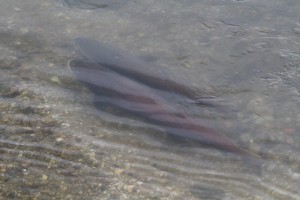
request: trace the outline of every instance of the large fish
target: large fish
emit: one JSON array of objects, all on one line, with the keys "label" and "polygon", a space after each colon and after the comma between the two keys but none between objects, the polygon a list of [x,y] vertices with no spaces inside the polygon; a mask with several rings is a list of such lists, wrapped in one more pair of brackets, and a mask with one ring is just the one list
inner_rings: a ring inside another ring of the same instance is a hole
[{"label": "large fish", "polygon": [[248,151],[243,149],[235,142],[222,134],[211,128],[206,127],[201,124],[200,120],[190,117],[181,110],[170,103],[161,97],[151,88],[127,77],[106,68],[92,60],[93,61],[79,60],[70,60],[69,65],[76,78],[84,84],[94,95],[94,104],[96,105],[106,104],[117,108],[124,112],[134,115],[144,122],[161,127],[166,133],[194,140],[206,145],[230,152],[240,154],[251,159],[257,156]]},{"label": "large fish", "polygon": [[102,66],[118,73],[129,78],[137,81],[150,87],[157,89],[166,91],[171,92],[182,95],[189,98],[194,102],[201,105],[214,106],[216,105],[212,102],[208,102],[211,98],[210,96],[200,97],[197,89],[172,80],[162,75],[161,71],[158,71],[159,67],[155,67],[154,65],[147,62],[123,50],[108,44],[100,42],[95,40],[84,38],[75,38],[75,45],[80,52],[87,58],[92,61]]}]

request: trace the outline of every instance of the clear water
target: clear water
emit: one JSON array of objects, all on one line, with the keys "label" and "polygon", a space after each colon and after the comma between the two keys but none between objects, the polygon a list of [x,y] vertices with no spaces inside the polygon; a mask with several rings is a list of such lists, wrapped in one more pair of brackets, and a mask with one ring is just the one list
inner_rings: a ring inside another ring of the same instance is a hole
[{"label": "clear water", "polygon": [[[62,0],[56,1],[18,0],[1,0],[0,6],[0,194],[3,199],[193,199],[279,199],[300,199],[299,189],[300,185],[300,111],[300,68],[300,3],[296,0],[283,1],[275,0],[252,1],[216,0],[197,1],[193,0],[139,1]],[[91,93],[75,80],[66,63],[77,56],[73,44],[75,37],[85,37],[111,43],[136,55],[159,67],[159,71],[167,77],[199,89],[215,98],[206,100],[222,105],[224,109],[197,106],[185,101],[173,100],[193,116],[203,119],[203,123],[220,131],[243,147],[261,156],[264,162],[259,170],[254,170],[238,156],[200,145],[191,141],[183,141],[172,138],[136,120],[97,111],[91,103]]]}]

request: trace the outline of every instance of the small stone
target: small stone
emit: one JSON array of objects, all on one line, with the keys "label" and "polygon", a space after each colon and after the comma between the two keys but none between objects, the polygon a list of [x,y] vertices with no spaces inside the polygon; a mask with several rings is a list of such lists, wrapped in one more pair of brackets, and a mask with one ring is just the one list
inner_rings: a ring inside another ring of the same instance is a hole
[{"label": "small stone", "polygon": [[60,142],[64,140],[64,139],[60,137],[55,140],[58,142]]},{"label": "small stone", "polygon": [[125,190],[131,193],[131,191],[132,193],[135,187],[134,185],[126,185],[125,187],[124,185],[124,190]]},{"label": "small stone", "polygon": [[121,175],[124,171],[124,169],[117,169],[113,172],[117,175]]},{"label": "small stone", "polygon": [[49,126],[53,126],[57,124],[57,121],[51,117],[45,117],[42,121],[43,123]]},{"label": "small stone", "polygon": [[33,128],[29,127],[23,127],[24,132],[28,133],[29,132],[33,132]]},{"label": "small stone", "polygon": [[141,185],[143,185],[143,182],[139,181],[138,180],[136,184],[140,186]]},{"label": "small stone", "polygon": [[62,123],[61,125],[66,128],[70,127],[70,124],[68,123]]},{"label": "small stone", "polygon": [[57,84],[61,84],[61,81],[60,80],[57,76],[53,76],[53,78],[52,76],[50,80],[55,83]]},{"label": "small stone", "polygon": [[45,181],[46,179],[47,181],[48,177],[47,175],[43,175],[41,179]]}]

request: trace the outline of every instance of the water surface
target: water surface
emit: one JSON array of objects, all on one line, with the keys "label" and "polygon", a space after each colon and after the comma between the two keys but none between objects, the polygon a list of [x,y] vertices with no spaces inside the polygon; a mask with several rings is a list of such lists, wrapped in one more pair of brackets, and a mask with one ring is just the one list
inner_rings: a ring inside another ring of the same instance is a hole
[{"label": "water surface", "polygon": [[[5,199],[194,199],[299,199],[300,164],[299,153],[300,97],[299,56],[299,4],[297,0],[283,1],[276,0],[250,1],[143,1],[98,1],[94,0],[66,1],[27,1],[0,1],[0,148],[1,152],[0,165],[1,196]],[[198,88],[205,101],[221,106],[196,105],[191,101],[174,94],[158,93],[161,97],[182,108],[190,115],[201,119],[203,123],[223,133],[242,147],[262,156],[263,164],[258,172],[244,162],[239,156],[204,146],[192,141],[174,139],[156,128],[137,119],[96,110],[91,101],[93,95],[74,78],[67,61],[78,57],[73,43],[76,37],[85,37],[112,44],[137,56],[154,66],[155,72],[192,88]]]}]

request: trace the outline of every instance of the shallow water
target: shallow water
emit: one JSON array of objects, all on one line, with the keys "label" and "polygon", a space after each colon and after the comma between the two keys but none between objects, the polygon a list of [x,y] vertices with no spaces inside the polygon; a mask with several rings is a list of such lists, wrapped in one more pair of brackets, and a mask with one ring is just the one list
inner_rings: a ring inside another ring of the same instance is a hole
[{"label": "shallow water", "polygon": [[[0,1],[0,152],[0,196],[5,199],[216,199],[300,199],[299,189],[300,175],[299,141],[300,119],[299,111],[300,95],[300,78],[299,74],[300,54],[300,26],[298,22],[300,5],[297,0],[283,1],[272,0],[256,1],[196,1],[192,0],[178,1],[112,1],[80,0],[39,1],[35,0],[21,1]],[[259,170],[244,162],[239,156],[206,147],[191,141],[170,137],[157,128],[134,119],[114,115],[104,111],[97,111],[91,102],[92,94],[75,80],[67,64],[70,59],[77,58],[73,44],[76,37],[91,38],[112,44],[128,51],[154,65],[162,75],[200,90],[201,96],[221,107],[199,106],[177,96],[167,97],[173,104],[184,108],[190,115],[202,119],[204,124],[223,133],[243,147],[261,156],[264,162]]]}]

